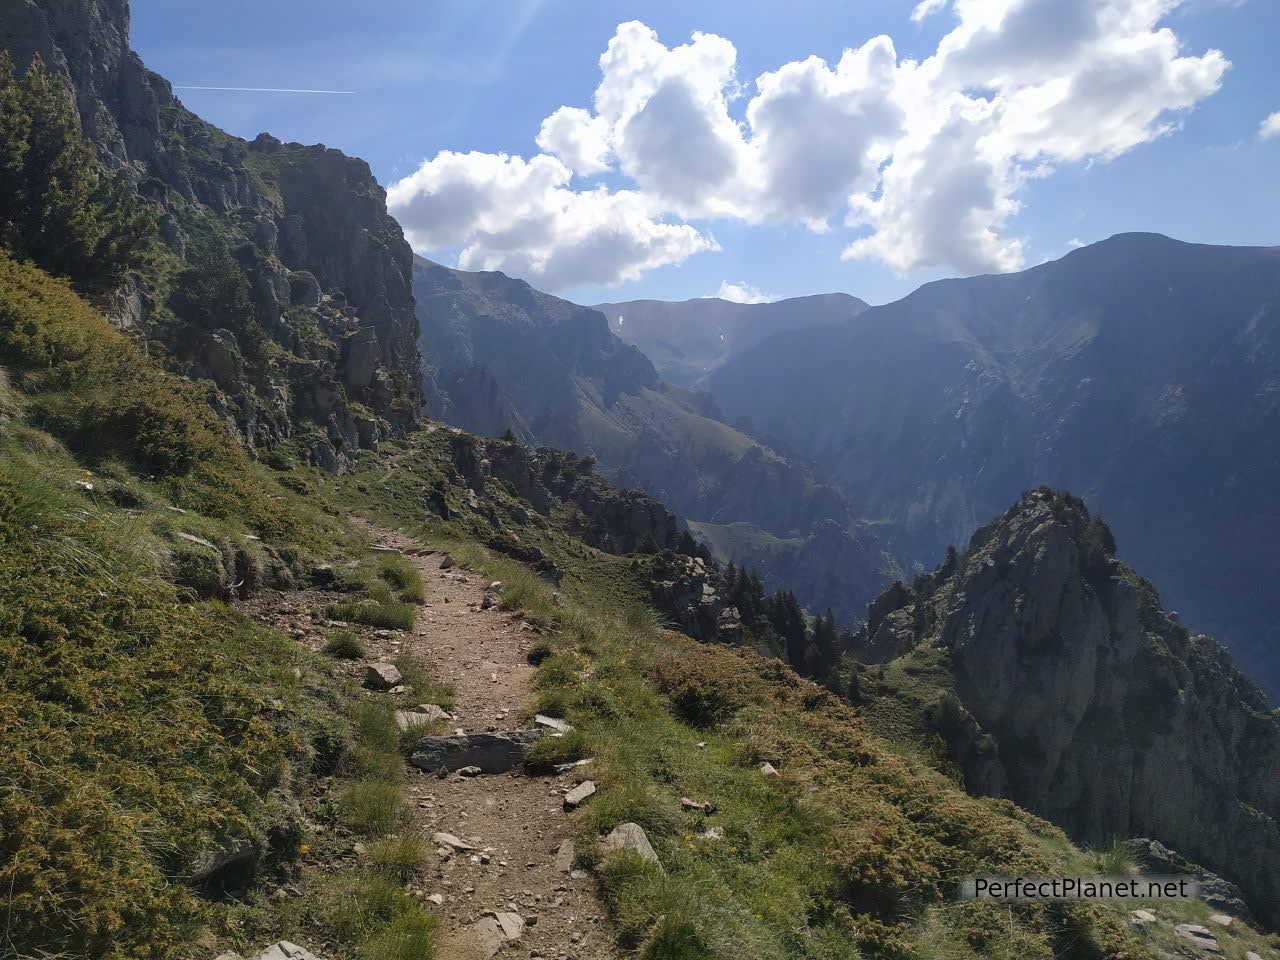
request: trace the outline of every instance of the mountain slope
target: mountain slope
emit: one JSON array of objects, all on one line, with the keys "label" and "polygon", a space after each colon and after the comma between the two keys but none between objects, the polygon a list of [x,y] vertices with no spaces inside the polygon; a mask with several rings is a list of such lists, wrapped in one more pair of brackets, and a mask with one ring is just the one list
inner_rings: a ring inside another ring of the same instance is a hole
[{"label": "mountain slope", "polygon": [[792,298],[768,303],[744,304],[712,297],[679,302],[647,300],[599,304],[594,307],[607,315],[613,333],[637,346],[653,363],[662,377],[673,384],[690,387],[701,385],[714,370],[731,358],[770,336],[808,326],[847,321],[869,307],[864,301],[846,294],[838,293]]},{"label": "mountain slope", "polygon": [[[976,532],[966,553],[954,556],[909,589],[899,585],[875,602],[872,618],[854,642],[857,654],[888,661],[887,702],[871,705],[870,713],[903,711],[918,718],[931,717],[971,790],[1009,798],[1058,824],[1080,843],[1103,844],[1120,837],[1153,837],[1241,885],[1258,915],[1274,926],[1280,919],[1280,716],[1215,641],[1191,633],[1161,607],[1155,587],[1116,559],[1110,530],[1075,498],[1043,489],[1026,494],[1005,514]],[[930,697],[920,697],[918,680],[932,673],[939,678]],[[916,677],[916,693],[896,689],[892,678]],[[872,680],[861,695],[874,699]]]},{"label": "mountain slope", "polygon": [[1280,249],[1206,247],[1152,235],[1123,235],[1022,273],[931,283],[899,302],[871,309],[845,325],[810,328],[766,341],[720,368],[709,381],[714,396],[732,417],[746,416],[767,435],[782,435],[870,515],[894,522],[905,551],[918,559],[959,541],[1022,489],[1042,483],[1075,490],[1110,518],[1130,560],[1151,574],[1190,623],[1221,636],[1270,691],[1280,691],[1280,597],[1269,587],[1280,574],[1280,514],[1266,506],[1280,478],[1280,456],[1269,440],[1280,426]]},{"label": "mountain slope", "polygon": [[410,252],[398,225],[386,213],[385,196],[365,163],[320,146],[285,145],[265,134],[250,143],[226,134],[185,109],[166,80],[147,70],[128,45],[129,14],[126,0],[15,0],[0,7],[0,38],[21,72],[37,59],[72,91],[81,129],[103,163],[123,175],[160,215],[158,254],[108,305],[116,322],[157,343],[172,370],[214,384],[222,397],[220,411],[252,444],[268,446],[308,431],[316,460],[334,468],[351,451],[372,444],[411,423],[421,404],[420,365],[410,277]]},{"label": "mountain slope", "polygon": [[[663,382],[645,355],[612,333],[602,313],[545,294],[500,273],[466,273],[417,258],[413,272],[423,354],[430,360],[431,413],[468,430],[494,436],[508,430],[521,441],[573,450],[596,458],[604,472],[617,483],[641,488],[687,518],[715,525],[748,524],[775,542],[768,550],[755,549],[761,537],[737,537],[735,550],[721,555],[757,568],[771,587],[783,586],[782,568],[801,573],[819,568],[830,542],[859,561],[843,571],[847,587],[833,601],[843,618],[854,618],[893,567],[873,530],[857,523],[850,505],[806,467],[725,423],[707,396]],[[820,596],[817,576],[785,581],[804,602],[816,603]]]}]

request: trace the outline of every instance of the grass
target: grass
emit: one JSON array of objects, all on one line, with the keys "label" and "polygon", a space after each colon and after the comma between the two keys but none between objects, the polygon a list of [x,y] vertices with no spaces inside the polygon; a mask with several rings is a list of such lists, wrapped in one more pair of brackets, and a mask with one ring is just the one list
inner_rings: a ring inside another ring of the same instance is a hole
[{"label": "grass", "polygon": [[367,656],[367,649],[358,636],[350,630],[337,630],[330,635],[323,648],[324,654],[335,659],[354,660],[362,659]]},{"label": "grass", "polygon": [[414,605],[393,600],[380,600],[373,597],[367,597],[362,599],[342,601],[329,606],[325,614],[332,620],[348,623],[355,623],[383,629],[408,630],[413,627],[417,616],[417,609]]}]

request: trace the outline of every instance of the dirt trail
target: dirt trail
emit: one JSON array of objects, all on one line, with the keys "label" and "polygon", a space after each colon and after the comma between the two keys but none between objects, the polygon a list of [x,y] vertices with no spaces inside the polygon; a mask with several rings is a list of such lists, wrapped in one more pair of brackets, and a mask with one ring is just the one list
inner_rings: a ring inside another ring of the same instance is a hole
[{"label": "dirt trail", "polygon": [[[444,779],[414,769],[410,775],[410,793],[416,828],[428,835],[444,831],[475,845],[477,852],[434,857],[427,870],[422,894],[444,896],[438,912],[459,947],[472,944],[486,955],[474,926],[490,911],[513,912],[526,921],[520,938],[504,942],[497,956],[549,960],[611,960],[619,955],[592,877],[580,871],[571,874],[556,864],[557,849],[570,836],[562,795],[586,778],[576,772],[555,776],[528,776],[521,772],[469,778],[454,774]],[[390,656],[399,650],[413,653],[457,690],[451,726],[469,733],[519,728],[526,715],[534,672],[525,655],[538,636],[510,614],[481,606],[487,581],[459,566],[442,571],[440,554],[422,553],[420,545],[407,536],[365,525],[379,543],[398,548],[418,565],[427,588],[427,604],[410,634],[402,634],[377,653]]]}]

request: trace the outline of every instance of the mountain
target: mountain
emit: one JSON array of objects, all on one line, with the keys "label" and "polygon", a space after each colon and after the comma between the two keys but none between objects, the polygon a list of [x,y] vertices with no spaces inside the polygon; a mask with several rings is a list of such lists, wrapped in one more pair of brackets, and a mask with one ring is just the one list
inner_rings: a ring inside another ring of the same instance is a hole
[{"label": "mountain", "polygon": [[411,254],[397,223],[387,214],[384,193],[365,163],[324,147],[282,143],[265,133],[250,143],[229,135],[186,110],[166,80],[148,70],[129,46],[129,12],[126,0],[13,0],[0,6],[0,38],[20,73],[36,61],[71,90],[83,135],[91,141],[104,168],[120,176],[154,209],[159,221],[156,256],[105,304],[116,323],[153,342],[171,370],[209,385],[222,417],[256,447],[271,447],[298,436],[316,461],[335,469],[355,452],[412,424],[421,404],[420,362],[411,288]]},{"label": "mountain", "polygon": [[[415,258],[414,289],[421,332],[420,347],[429,362],[427,395],[431,414],[469,431],[494,436],[507,432],[524,442],[566,449],[594,457],[606,475],[619,484],[638,487],[665,503],[704,533],[733,525],[743,536],[707,536],[723,557],[756,568],[771,587],[790,586],[805,603],[824,598],[845,618],[853,618],[896,569],[874,529],[860,523],[846,499],[824,483],[805,464],[728,425],[707,395],[667,383],[641,351],[613,334],[603,313],[537,291],[526,283],[495,272],[469,273]],[[831,592],[824,583],[839,577],[847,589]],[[830,565],[838,558],[849,562],[837,569]],[[783,570],[799,575],[783,581]]]},{"label": "mountain", "polygon": [[598,304],[595,308],[608,316],[610,325],[616,335],[640,348],[667,381],[685,387],[699,386],[711,373],[730,358],[771,336],[812,325],[843,322],[868,308],[867,303],[843,292],[786,299],[774,302],[747,304],[709,297],[680,302],[648,300]]},{"label": "mountain", "polygon": [[707,381],[712,394],[732,419],[743,417],[765,435],[781,435],[869,516],[890,522],[905,553],[917,559],[964,541],[980,521],[1028,487],[1045,484],[1076,491],[1110,519],[1128,559],[1148,573],[1190,624],[1220,636],[1271,694],[1280,692],[1280,595],[1271,588],[1280,575],[1280,514],[1269,506],[1280,479],[1280,449],[1272,441],[1280,427],[1280,249],[1197,246],[1148,233],[1114,237],[1021,273],[930,283],[900,301],[865,311],[850,323],[807,328],[765,341],[730,360]]},{"label": "mountain", "polygon": [[[897,584],[873,604],[871,618],[854,642],[858,655],[883,661],[889,702],[869,708],[934,718],[934,728],[972,791],[1006,797],[1063,827],[1078,842],[1097,845],[1128,837],[1153,837],[1240,885],[1255,910],[1272,926],[1280,917],[1280,715],[1216,642],[1189,630],[1163,609],[1155,587],[1117,559],[1110,529],[1072,496],[1043,489],[1024,494],[1008,512],[975,533],[965,554],[950,554],[946,562],[908,588]],[[933,689],[920,679],[934,675]]]}]

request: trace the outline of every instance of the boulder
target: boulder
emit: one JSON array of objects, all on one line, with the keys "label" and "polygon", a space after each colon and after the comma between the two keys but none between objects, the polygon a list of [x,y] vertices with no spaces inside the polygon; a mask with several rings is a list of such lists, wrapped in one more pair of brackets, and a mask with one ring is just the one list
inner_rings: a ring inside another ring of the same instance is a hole
[{"label": "boulder", "polygon": [[449,737],[425,737],[416,744],[409,758],[412,765],[429,772],[453,772],[465,767],[478,767],[482,773],[490,774],[506,772],[523,763],[527,748],[542,736],[542,730],[521,730],[505,732],[465,734]]},{"label": "boulder", "polygon": [[602,842],[601,849],[606,854],[618,851],[629,851],[662,869],[658,856],[651,845],[643,828],[634,823],[624,823],[615,828]]},{"label": "boulder", "polygon": [[386,691],[402,684],[403,678],[399,670],[393,664],[382,662],[369,664],[366,670],[364,685],[375,690]]}]

